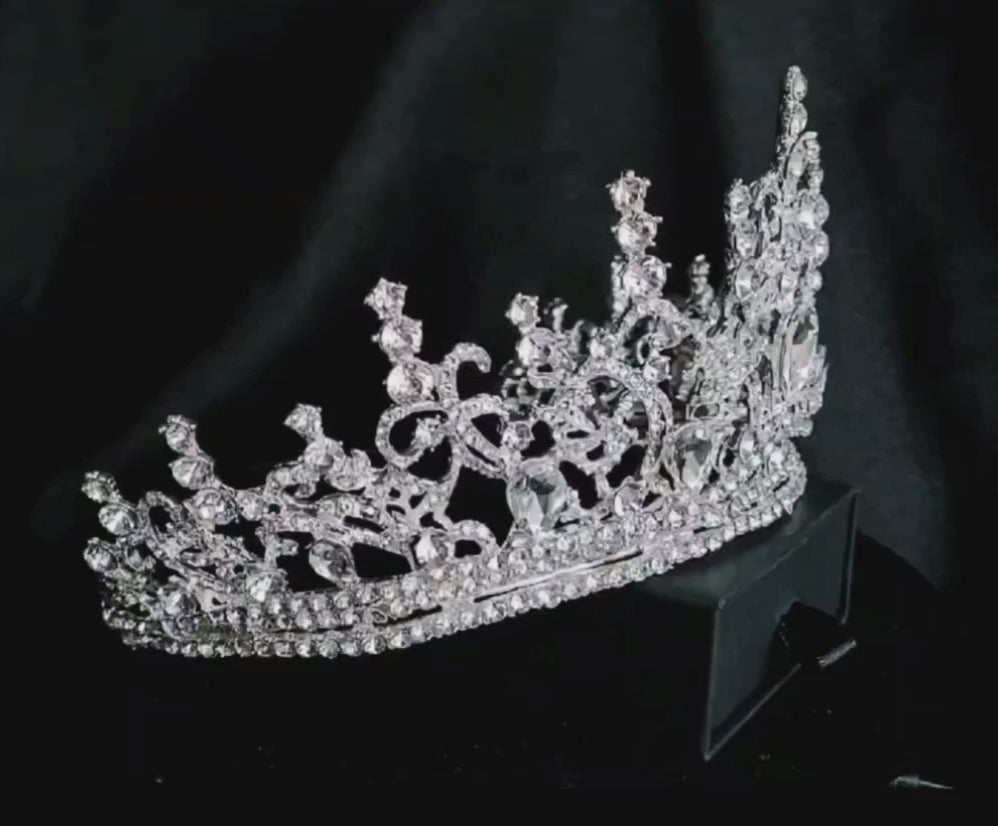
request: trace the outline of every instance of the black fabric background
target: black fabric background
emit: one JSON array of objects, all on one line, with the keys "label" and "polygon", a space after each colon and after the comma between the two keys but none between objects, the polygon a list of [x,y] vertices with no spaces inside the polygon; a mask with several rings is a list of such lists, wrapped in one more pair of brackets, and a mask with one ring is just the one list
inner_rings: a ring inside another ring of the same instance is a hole
[{"label": "black fabric background", "polygon": [[119,474],[127,494],[170,483],[157,426],[169,412],[189,414],[231,481],[253,483],[267,464],[292,455],[298,444],[280,422],[297,400],[323,405],[328,431],[362,448],[384,403],[385,361],[369,337],[376,327],[361,299],[380,274],[410,284],[411,313],[424,319],[426,355],[438,356],[460,339],[478,341],[501,359],[514,342],[503,308],[517,290],[564,297],[579,314],[600,319],[605,307],[612,220],[603,185],[628,167],[652,178],[651,208],[665,217],[658,250],[680,270],[699,251],[719,260],[721,195],[732,177],[755,178],[770,161],[781,73],[798,62],[810,78],[810,125],[822,135],[832,249],[818,306],[832,364],[825,407],[805,448],[814,472],[862,484],[861,527],[941,586],[966,581],[988,514],[995,454],[996,176],[988,113],[991,64],[986,28],[969,5],[907,2],[666,2],[607,0],[568,2],[219,2],[7,0],[0,12],[0,266],[6,362],[27,381],[28,394],[7,397],[8,412],[24,420],[10,449],[35,448],[27,471],[32,544],[59,575],[88,582],[77,552],[96,527],[94,510],[77,492],[81,471],[97,467]]}]

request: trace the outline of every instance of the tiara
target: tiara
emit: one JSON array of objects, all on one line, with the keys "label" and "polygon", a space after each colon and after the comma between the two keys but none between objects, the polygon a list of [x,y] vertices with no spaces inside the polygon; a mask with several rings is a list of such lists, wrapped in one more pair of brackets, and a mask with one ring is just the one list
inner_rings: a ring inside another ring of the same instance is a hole
[{"label": "tiara", "polygon": [[[422,323],[405,314],[406,286],[381,279],[364,301],[381,322],[375,340],[391,363],[385,384],[392,403],[377,421],[374,452],[353,451],[324,433],[319,407],[299,404],[284,422],[305,441],[300,457],[271,468],[260,486],[238,490],[220,481],[190,419],[171,415],[160,430],[177,456],[170,466],[174,480],[190,492],[181,498],[154,491],[128,502],[108,474],[87,473],[82,491],[101,505],[98,520],[109,536],[89,539],[83,557],[100,578],[104,620],[127,644],[191,656],[325,656],[371,654],[404,647],[647,578],[719,549],[732,538],[769,524],[791,510],[805,488],[806,470],[792,440],[809,435],[822,400],[827,371],[814,301],[829,248],[817,136],[806,128],[806,78],[796,66],[784,78],[775,162],[751,184],[736,180],[724,196],[727,242],[724,280],[715,292],[704,255],[692,260],[683,294],[666,293],[669,265],[650,253],[660,219],[644,210],[650,181],[628,170],[607,188],[618,219],[612,230],[621,251],[612,259],[610,320],[602,326],[583,321],[566,325],[566,305],[517,294],[506,314],[519,333],[514,357],[498,374],[498,393],[461,396],[457,371],[469,365],[489,373],[490,356],[475,344],[457,344],[438,364],[421,359]],[[511,527],[503,533],[476,519],[456,519],[447,512],[460,478],[469,471],[504,483]]]}]

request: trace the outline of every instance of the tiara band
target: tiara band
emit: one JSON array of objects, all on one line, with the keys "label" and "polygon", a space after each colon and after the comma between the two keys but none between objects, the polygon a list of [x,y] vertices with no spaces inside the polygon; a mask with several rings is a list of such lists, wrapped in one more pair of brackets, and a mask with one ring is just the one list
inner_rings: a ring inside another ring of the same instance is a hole
[{"label": "tiara band", "polygon": [[[104,620],[128,645],[193,656],[325,656],[371,654],[408,646],[665,572],[790,513],[805,487],[806,470],[792,440],[811,434],[813,417],[821,407],[827,370],[814,302],[829,249],[817,135],[806,129],[806,79],[796,66],[785,75],[775,160],[768,172],[748,184],[736,179],[724,198],[727,239],[723,281],[715,291],[704,255],[689,264],[689,290],[678,296],[667,291],[669,265],[651,253],[660,219],[645,210],[650,182],[628,170],[607,188],[619,220],[611,228],[620,250],[612,262],[610,320],[601,326],[582,321],[566,325],[566,305],[517,294],[506,314],[519,333],[514,358],[502,369],[500,393],[461,396],[456,373],[465,364],[489,373],[490,355],[474,344],[457,344],[438,364],[421,359],[422,323],[405,314],[406,287],[381,279],[364,301],[381,322],[375,340],[391,362],[385,388],[392,402],[378,420],[372,453],[349,449],[324,433],[319,407],[299,404],[284,422],[305,441],[300,457],[272,468],[260,486],[237,490],[220,480],[189,419],[172,415],[160,430],[177,457],[170,465],[174,480],[189,492],[184,499],[156,491],[126,501],[110,475],[87,473],[82,491],[101,505],[98,520],[109,536],[89,540],[83,557],[100,578]],[[502,481],[512,525],[504,536],[480,520],[456,520],[447,512],[462,469]],[[391,561],[392,572],[373,576],[365,562],[372,554]],[[291,560],[306,560],[311,581],[300,583],[288,573]]]}]

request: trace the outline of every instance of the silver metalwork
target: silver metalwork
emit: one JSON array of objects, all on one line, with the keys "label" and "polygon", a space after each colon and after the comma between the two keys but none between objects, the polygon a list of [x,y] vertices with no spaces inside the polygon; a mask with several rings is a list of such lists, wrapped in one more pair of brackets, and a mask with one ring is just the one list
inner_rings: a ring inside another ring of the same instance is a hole
[{"label": "silver metalwork", "polygon": [[[323,432],[319,408],[300,404],[285,421],[306,444],[299,458],[273,468],[259,487],[237,490],[220,481],[189,420],[171,416],[161,430],[177,457],[170,466],[176,482],[194,492],[180,500],[155,491],[128,502],[107,474],[88,473],[82,490],[100,505],[99,522],[113,538],[92,538],[83,555],[103,582],[104,618],[129,644],[189,655],[347,656],[403,647],[661,573],[789,513],[803,490],[807,474],[791,439],[809,434],[826,385],[825,351],[817,342],[815,296],[829,249],[817,136],[806,130],[805,77],[793,66],[785,77],[777,154],[772,168],[752,183],[734,182],[724,201],[729,242],[723,283],[715,293],[702,255],[690,265],[688,295],[664,297],[669,266],[651,253],[659,219],[644,211],[649,181],[627,171],[608,190],[619,219],[612,229],[622,251],[612,262],[612,315],[606,325],[564,325],[565,305],[557,302],[541,312],[535,296],[516,295],[507,314],[520,333],[515,358],[503,371],[501,394],[460,397],[456,384],[457,368],[467,362],[489,372],[490,356],[475,344],[459,344],[437,365],[420,358],[422,324],[404,314],[406,287],[382,279],[365,300],[382,322],[376,340],[392,364],[385,384],[392,403],[377,422],[375,455],[347,449]],[[452,521],[446,511],[462,468],[505,482],[513,526],[505,537],[477,520]],[[358,545],[392,554],[408,572],[376,581],[357,573]],[[302,591],[292,588],[280,561],[292,553],[304,555],[325,587]],[[444,445],[450,450],[445,469],[431,479],[413,468],[420,459]],[[587,478],[596,495],[582,498],[568,479]]]}]

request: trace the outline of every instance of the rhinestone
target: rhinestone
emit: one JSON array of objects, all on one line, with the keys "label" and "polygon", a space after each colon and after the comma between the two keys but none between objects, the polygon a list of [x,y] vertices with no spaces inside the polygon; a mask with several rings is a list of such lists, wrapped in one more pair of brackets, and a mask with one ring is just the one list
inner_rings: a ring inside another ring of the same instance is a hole
[{"label": "rhinestone", "polygon": [[795,68],[795,70],[791,72],[789,80],[788,89],[791,98],[795,101],[799,101],[803,100],[807,92],[807,81],[805,75],[800,70]]},{"label": "rhinestone", "polygon": [[513,300],[507,313],[509,319],[518,329],[524,329],[535,326],[538,322],[538,299],[534,296],[519,294]]},{"label": "rhinestone", "polygon": [[625,252],[634,254],[641,253],[648,247],[653,245],[657,230],[658,221],[651,216],[641,214],[625,216],[618,224],[615,229],[617,240],[621,247]]},{"label": "rhinestone", "polygon": [[509,508],[516,522],[525,526],[533,532],[553,527],[569,500],[569,490],[566,480],[553,462],[540,458],[526,460],[514,471],[507,486],[506,497]]},{"label": "rhinestone", "polygon": [[196,449],[195,436],[195,427],[194,423],[181,416],[170,416],[161,430],[169,447],[177,453],[186,453]]},{"label": "rhinestone", "polygon": [[87,475],[82,486],[82,491],[87,497],[96,502],[105,502],[115,497],[116,493],[115,485],[111,477],[100,473],[94,472]]},{"label": "rhinestone", "polygon": [[332,582],[340,582],[356,578],[352,554],[349,549],[340,544],[325,540],[318,540],[311,545],[309,551],[309,562],[312,568],[322,577]]},{"label": "rhinestone", "polygon": [[395,403],[403,404],[429,397],[433,387],[433,374],[425,365],[413,362],[395,366],[390,372],[386,380],[386,387],[389,395]]},{"label": "rhinestone", "polygon": [[313,626],[314,622],[312,615],[307,609],[301,609],[295,616],[294,622],[297,627],[303,630],[308,630]]},{"label": "rhinestone", "polygon": [[422,343],[422,327],[419,321],[402,316],[392,320],[385,324],[381,331],[379,338],[380,345],[386,353],[397,355],[419,351]]},{"label": "rhinestone", "polygon": [[340,650],[335,640],[327,637],[320,640],[317,647],[317,651],[320,656],[328,658],[336,657]]},{"label": "rhinestone", "polygon": [[313,644],[311,639],[305,637],[298,639],[295,643],[295,650],[298,656],[305,657],[313,656],[315,652]]},{"label": "rhinestone", "polygon": [[104,505],[99,511],[98,518],[101,525],[109,532],[117,536],[122,536],[137,530],[139,523],[138,513],[130,506],[115,503]]},{"label": "rhinestone", "polygon": [[646,179],[637,177],[633,171],[628,170],[616,181],[609,186],[610,196],[615,209],[620,212],[639,211],[644,208],[644,201],[649,183]]},{"label": "rhinestone", "polygon": [[285,420],[285,425],[304,438],[311,438],[321,434],[321,411],[317,406],[298,404]]},{"label": "rhinestone", "polygon": [[170,466],[175,480],[184,487],[195,489],[203,487],[209,482],[212,472],[211,464],[208,460],[200,457],[183,457],[174,461]]},{"label": "rhinestone", "polygon": [[256,602],[263,603],[277,586],[279,581],[277,576],[271,573],[265,572],[252,574],[247,578],[246,583],[247,592],[251,599],[255,600]]},{"label": "rhinestone", "polygon": [[748,211],[751,203],[751,197],[747,186],[739,182],[729,190],[727,197],[727,206],[732,218],[743,218]]},{"label": "rhinestone", "polygon": [[787,127],[790,137],[796,137],[805,129],[807,122],[807,111],[803,104],[795,103],[789,107],[787,115]]},{"label": "rhinestone", "polygon": [[89,567],[96,572],[106,572],[110,570],[114,567],[114,558],[112,554],[111,549],[107,544],[96,539],[90,539],[84,552],[84,558]]},{"label": "rhinestone", "polygon": [[373,309],[382,318],[400,314],[405,303],[406,287],[400,284],[381,279],[365,299],[365,303]]}]

